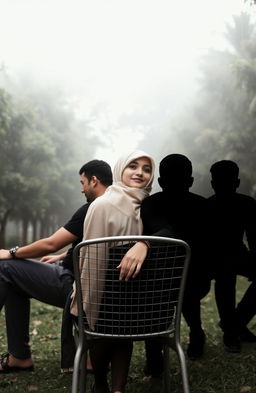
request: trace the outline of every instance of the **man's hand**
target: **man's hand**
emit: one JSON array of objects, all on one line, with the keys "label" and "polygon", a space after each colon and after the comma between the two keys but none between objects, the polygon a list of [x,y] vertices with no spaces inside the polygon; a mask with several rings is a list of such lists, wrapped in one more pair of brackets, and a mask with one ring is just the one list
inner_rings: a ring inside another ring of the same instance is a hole
[{"label": "man's hand", "polygon": [[60,260],[60,256],[58,255],[47,255],[49,256],[45,256],[40,259],[40,262],[47,263],[55,263],[55,262]]},{"label": "man's hand", "polygon": [[9,254],[9,250],[4,249],[0,249],[0,259],[10,259],[12,258],[10,252]]},{"label": "man's hand", "polygon": [[136,277],[139,273],[141,269],[143,263],[147,255],[148,248],[146,244],[142,242],[137,242],[134,246],[129,249],[129,250],[124,256],[121,261],[121,263],[116,267],[121,270],[120,271],[119,279],[127,281],[132,277],[132,278]]},{"label": "man's hand", "polygon": [[45,256],[40,259],[40,262],[47,263],[54,263],[58,261],[63,260],[63,259],[66,255],[67,254],[65,251],[64,253],[57,255],[51,255]]}]

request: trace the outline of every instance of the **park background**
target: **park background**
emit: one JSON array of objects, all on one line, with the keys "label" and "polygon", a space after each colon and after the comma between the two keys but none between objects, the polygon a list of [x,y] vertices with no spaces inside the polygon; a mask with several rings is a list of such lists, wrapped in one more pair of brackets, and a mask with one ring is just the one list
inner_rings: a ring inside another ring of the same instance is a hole
[{"label": "park background", "polygon": [[[192,190],[207,196],[211,194],[209,169],[214,160],[231,159],[237,162],[241,171],[241,190],[255,197],[256,189],[255,131],[256,119],[256,43],[255,18],[256,6],[249,1],[238,0],[226,1],[195,0],[187,3],[171,0],[97,0],[93,1],[47,0],[0,0],[0,247],[7,247],[17,244],[23,244],[47,235],[65,223],[70,216],[84,201],[79,191],[78,171],[85,162],[94,158],[107,160],[112,166],[121,153],[136,148],[143,149],[155,157],[157,165],[162,157],[170,153],[181,153],[187,155],[193,163],[195,180]],[[154,191],[158,189],[156,171]]]},{"label": "park background", "polygon": [[[27,243],[49,234],[62,225],[84,201],[80,191],[78,170],[87,161],[95,158],[107,160],[112,166],[118,156],[129,149],[140,148],[153,155],[157,163],[168,153],[181,153],[187,155],[193,163],[195,181],[192,190],[206,196],[211,194],[209,170],[212,163],[221,159],[232,159],[240,165],[241,191],[256,197],[256,136],[256,30],[255,19],[256,5],[251,0],[195,0],[189,2],[170,0],[0,0],[0,248]],[[227,354],[221,346],[221,332],[217,325],[218,320],[212,290],[203,302],[203,321],[207,336],[206,354],[203,360],[188,363],[192,393],[237,393],[256,392],[255,346],[246,344],[240,354]],[[61,310],[33,301],[32,308],[31,338],[36,364],[36,373],[25,375],[0,376],[0,390],[6,392],[62,392],[70,390],[71,375],[61,375],[59,367],[59,334]],[[159,391],[159,381],[153,383],[143,379],[143,352],[140,347],[134,354],[128,393]],[[172,371],[174,382],[174,393],[181,391],[179,370],[173,356]],[[0,317],[0,346],[3,353],[6,348],[3,312]],[[246,280],[238,279],[238,299],[247,286]],[[182,338],[185,348],[188,338],[186,325],[182,325]],[[158,190],[157,172],[153,191]],[[255,331],[255,320],[250,327]]]}]

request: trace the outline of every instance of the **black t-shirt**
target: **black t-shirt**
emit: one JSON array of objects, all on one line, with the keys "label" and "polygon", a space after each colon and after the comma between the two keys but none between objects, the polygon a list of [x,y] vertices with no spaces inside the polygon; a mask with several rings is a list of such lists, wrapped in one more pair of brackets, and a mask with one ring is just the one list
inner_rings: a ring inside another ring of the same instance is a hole
[{"label": "black t-shirt", "polygon": [[64,226],[65,229],[77,237],[77,240],[73,243],[71,248],[68,249],[67,254],[63,260],[63,267],[68,269],[72,271],[73,273],[73,262],[72,255],[74,247],[80,242],[82,241],[83,237],[83,226],[85,217],[90,204],[88,203],[79,208],[74,214],[72,217]]},{"label": "black t-shirt", "polygon": [[141,216],[143,223],[143,234],[148,235],[163,236],[181,239],[188,243],[191,248],[193,257],[190,261],[196,264],[200,270],[205,264],[205,249],[207,246],[207,200],[202,196],[189,192],[178,195],[166,191],[162,191],[152,195],[143,200],[141,207]]},{"label": "black t-shirt", "polygon": [[208,200],[208,208],[211,233],[211,237],[213,241],[212,250],[213,253],[217,253],[218,257],[222,256],[235,258],[247,248],[244,242],[244,237],[246,235],[247,245],[255,261],[256,255],[256,245],[255,241],[256,237],[256,201],[252,197],[239,193],[235,193],[227,197],[216,195],[211,196]]},{"label": "black t-shirt", "polygon": [[206,209],[207,199],[201,196],[190,192],[183,193],[177,196],[170,193],[162,191],[150,196],[143,201],[141,207],[141,215],[143,223],[143,231],[145,235],[155,235],[175,237],[186,241],[191,246],[196,242],[201,241],[201,236],[205,233],[206,217]]}]

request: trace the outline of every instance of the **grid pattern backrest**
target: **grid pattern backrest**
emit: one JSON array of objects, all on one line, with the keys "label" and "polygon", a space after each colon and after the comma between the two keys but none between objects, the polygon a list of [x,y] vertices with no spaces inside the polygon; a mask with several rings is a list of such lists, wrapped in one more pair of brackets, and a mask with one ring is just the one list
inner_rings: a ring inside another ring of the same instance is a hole
[{"label": "grid pattern backrest", "polygon": [[[86,333],[97,336],[142,337],[167,333],[174,330],[178,310],[180,319],[181,302],[183,294],[186,272],[189,259],[189,248],[185,242],[179,240],[159,237],[134,236],[132,237],[123,237],[96,239],[80,243],[76,248],[75,252],[76,266],[78,266],[80,255],[86,256],[86,263],[81,270],[81,260],[79,269],[75,268],[75,273],[77,285],[78,297],[82,303],[80,310],[83,314],[83,323]],[[146,259],[138,276],[127,281],[120,281],[117,267],[125,254],[139,239],[146,239],[150,241],[150,248]],[[87,296],[82,288],[86,288]]]}]

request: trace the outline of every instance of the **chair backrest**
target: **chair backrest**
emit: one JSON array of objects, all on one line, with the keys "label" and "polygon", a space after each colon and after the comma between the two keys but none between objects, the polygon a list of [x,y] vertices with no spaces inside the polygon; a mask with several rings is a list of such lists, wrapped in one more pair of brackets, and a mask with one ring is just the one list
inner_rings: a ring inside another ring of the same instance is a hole
[{"label": "chair backrest", "polygon": [[[79,243],[74,249],[74,270],[77,292],[79,327],[85,329],[86,333],[95,336],[109,336],[138,338],[161,335],[179,330],[181,311],[184,289],[190,254],[190,247],[183,240],[151,236],[121,236],[107,238],[93,239]],[[128,249],[140,240],[147,240],[150,244],[148,255],[138,276],[127,281],[120,281],[117,267]]]}]

